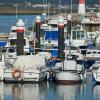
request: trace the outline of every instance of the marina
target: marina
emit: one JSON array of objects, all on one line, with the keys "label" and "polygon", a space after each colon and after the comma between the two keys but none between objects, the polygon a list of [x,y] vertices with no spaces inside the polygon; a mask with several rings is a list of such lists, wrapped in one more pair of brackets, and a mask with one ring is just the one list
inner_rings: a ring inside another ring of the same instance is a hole
[{"label": "marina", "polygon": [[[85,5],[85,0],[79,0],[78,10],[77,11],[77,15],[73,15],[72,12],[64,14],[60,13],[60,7],[59,10],[59,14],[50,15],[49,11],[41,14],[31,15],[27,14],[25,15],[21,15],[16,13],[16,15],[0,15],[0,71],[0,100],[27,100],[27,99],[31,100],[35,99],[36,100],[75,100],[99,100],[100,98],[99,94],[100,76],[100,50],[99,46],[100,42],[100,16],[99,12],[91,12],[90,15],[87,15]],[[45,11],[45,6],[44,9]]]}]

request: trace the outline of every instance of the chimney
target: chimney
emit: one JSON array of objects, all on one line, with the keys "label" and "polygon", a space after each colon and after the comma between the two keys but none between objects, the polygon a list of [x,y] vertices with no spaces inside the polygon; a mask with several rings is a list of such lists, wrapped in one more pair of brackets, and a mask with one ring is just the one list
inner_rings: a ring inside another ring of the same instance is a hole
[{"label": "chimney", "polygon": [[78,14],[83,15],[85,15],[85,0],[79,0],[78,13]]}]

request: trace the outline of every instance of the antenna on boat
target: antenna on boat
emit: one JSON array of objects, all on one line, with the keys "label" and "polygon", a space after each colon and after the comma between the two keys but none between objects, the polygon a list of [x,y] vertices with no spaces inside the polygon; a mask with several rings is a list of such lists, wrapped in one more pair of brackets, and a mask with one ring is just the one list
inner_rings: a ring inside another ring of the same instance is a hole
[{"label": "antenna on boat", "polygon": [[44,18],[45,24],[46,22],[46,17],[47,13],[46,15],[47,10],[46,6],[47,8],[47,0],[45,4],[44,1],[44,0],[43,1],[43,13],[42,14]]}]

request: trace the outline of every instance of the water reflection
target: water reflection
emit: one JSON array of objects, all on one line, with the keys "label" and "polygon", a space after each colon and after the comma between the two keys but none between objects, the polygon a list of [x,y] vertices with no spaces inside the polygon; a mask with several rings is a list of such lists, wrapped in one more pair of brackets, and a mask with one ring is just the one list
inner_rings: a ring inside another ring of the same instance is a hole
[{"label": "water reflection", "polygon": [[78,84],[72,85],[64,85],[56,84],[45,82],[44,82],[37,84],[3,84],[1,81],[0,86],[0,100],[100,100],[100,85],[93,85],[91,79],[90,81],[90,77],[89,76],[87,83]]},{"label": "water reflection", "polygon": [[4,98],[5,96],[4,100],[45,100],[44,97],[45,99],[44,95],[46,91],[45,92],[46,88],[45,90],[46,86],[47,88],[46,83],[43,83],[39,84],[22,84],[24,85],[18,84],[5,84],[4,89]]},{"label": "water reflection", "polygon": [[99,85],[95,85],[93,88],[93,100],[100,100],[100,83]]},{"label": "water reflection", "polygon": [[77,85],[57,85],[57,91],[59,96],[58,100],[77,100],[77,97],[80,92],[80,86],[82,85],[78,84],[75,84]]},{"label": "water reflection", "polygon": [[1,83],[0,86],[0,100],[77,100],[77,97],[80,92],[80,86],[81,86],[80,84],[76,85],[59,85],[50,83],[42,82],[44,83],[36,84],[5,84]]},{"label": "water reflection", "polygon": [[0,100],[4,100],[4,94],[3,96],[4,92],[3,89],[4,87],[2,81],[0,84]]}]

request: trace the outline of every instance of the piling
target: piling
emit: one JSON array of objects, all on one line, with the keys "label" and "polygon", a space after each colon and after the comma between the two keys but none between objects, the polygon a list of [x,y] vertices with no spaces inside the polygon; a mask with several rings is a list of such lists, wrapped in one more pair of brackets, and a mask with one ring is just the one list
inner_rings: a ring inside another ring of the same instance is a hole
[{"label": "piling", "polygon": [[24,36],[25,28],[25,24],[23,20],[21,19],[20,18],[16,24],[17,26],[17,44],[16,42],[17,45],[16,46],[17,56],[25,54],[24,53]]},{"label": "piling", "polygon": [[61,18],[59,18],[58,29],[58,58],[62,61],[63,60],[64,50],[64,20],[61,16]]},{"label": "piling", "polygon": [[35,44],[36,48],[35,46],[36,50],[36,51],[40,51],[40,29],[41,21],[41,17],[38,15],[36,18],[36,46]]}]

